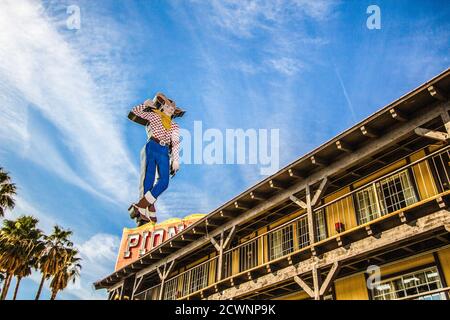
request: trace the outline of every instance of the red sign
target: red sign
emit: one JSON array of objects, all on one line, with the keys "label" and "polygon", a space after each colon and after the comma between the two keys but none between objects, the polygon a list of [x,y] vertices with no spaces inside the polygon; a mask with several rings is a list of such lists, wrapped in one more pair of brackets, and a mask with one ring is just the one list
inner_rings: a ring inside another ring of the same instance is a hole
[{"label": "red sign", "polygon": [[124,228],[118,257],[115,268],[116,271],[120,269],[124,266],[133,262],[154,248],[183,230],[188,226],[205,216],[204,214],[193,214],[182,219],[180,218],[173,218],[157,224],[148,223],[148,224],[132,229]]}]

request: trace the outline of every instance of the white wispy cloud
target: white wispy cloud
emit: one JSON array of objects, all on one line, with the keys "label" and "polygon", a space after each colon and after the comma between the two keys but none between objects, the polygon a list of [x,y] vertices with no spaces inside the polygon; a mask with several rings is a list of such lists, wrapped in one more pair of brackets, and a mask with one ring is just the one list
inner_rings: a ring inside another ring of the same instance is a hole
[{"label": "white wispy cloud", "polygon": [[303,64],[300,62],[294,59],[283,57],[282,58],[276,59],[269,59],[268,62],[273,68],[281,73],[290,76],[288,75],[293,75],[299,71],[303,68]]},{"label": "white wispy cloud", "polygon": [[81,270],[81,277],[67,287],[61,294],[61,299],[69,298],[73,296],[80,299],[86,299],[90,300],[99,299],[105,299],[105,293],[102,291],[98,291],[93,287],[93,283],[108,274],[110,274],[114,267],[118,252],[120,243],[119,237],[113,235],[102,233],[94,234],[94,235],[85,241],[79,244],[75,243],[75,247],[77,247],[80,253],[82,269]]},{"label": "white wispy cloud", "polygon": [[[0,80],[1,86],[12,90],[2,90],[1,101],[3,111],[0,115],[0,121],[7,124],[7,129],[0,130],[1,138],[11,143],[2,145],[2,149],[16,150],[18,146],[36,142],[28,133],[30,124],[26,120],[27,107],[37,110],[58,132],[57,142],[63,142],[66,148],[67,156],[63,156],[55,145],[48,145],[48,150],[55,151],[50,156],[56,163],[47,162],[45,158],[39,159],[41,165],[60,174],[64,171],[70,172],[65,177],[77,185],[84,184],[92,187],[115,201],[127,201],[136,182],[137,170],[129,158],[119,122],[114,110],[114,95],[107,100],[104,93],[116,85],[113,81],[106,89],[97,81],[115,67],[111,66],[93,77],[92,71],[83,59],[88,46],[84,43],[83,50],[78,49],[82,43],[69,43],[58,31],[45,14],[42,6],[36,1],[2,1],[0,13]],[[96,42],[93,50],[101,46],[108,46],[106,39],[102,43]],[[24,150],[24,157],[33,158],[33,153]],[[116,89],[111,91],[115,95],[120,96]]]},{"label": "white wispy cloud", "polygon": [[[329,16],[330,12],[337,2],[328,0],[317,0],[313,1],[307,0],[229,0],[214,0],[208,2],[206,5],[211,7],[211,16],[216,24],[238,37],[251,37],[260,29],[264,29],[268,30],[273,29],[291,19],[298,19],[311,18],[319,20],[324,20]],[[201,4],[197,0],[193,3]]]},{"label": "white wispy cloud", "polygon": [[349,109],[352,116],[353,121],[355,121],[356,123],[357,120],[354,108],[349,96],[346,88],[344,84],[340,74],[339,71],[335,65],[335,72],[338,79],[347,103],[347,105]]}]

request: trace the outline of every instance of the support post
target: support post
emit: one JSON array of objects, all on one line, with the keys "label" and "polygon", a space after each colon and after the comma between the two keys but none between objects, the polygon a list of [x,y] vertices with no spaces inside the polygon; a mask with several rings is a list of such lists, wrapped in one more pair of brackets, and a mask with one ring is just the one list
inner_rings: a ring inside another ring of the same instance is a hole
[{"label": "support post", "polygon": [[329,289],[331,285],[334,281],[339,273],[341,264],[338,262],[334,262],[334,263],[327,276],[325,280],[321,286],[319,294],[323,297],[325,294]]},{"label": "support post", "polygon": [[167,268],[167,263],[164,264],[164,268],[162,272],[161,271],[159,267],[157,269],[158,274],[161,280],[161,285],[159,295],[159,300],[162,300],[163,296],[165,281],[171,271],[175,261],[174,259]]},{"label": "support post", "polygon": [[319,300],[321,299],[320,290],[322,283],[321,274],[320,276],[320,271],[317,266],[317,264],[315,264],[312,269],[313,278],[314,292],[314,298],[315,300]]},{"label": "support post", "polygon": [[450,117],[446,108],[442,108],[442,111],[441,116],[446,130],[447,134],[450,134]]},{"label": "support post", "polygon": [[224,249],[226,249],[230,243],[231,239],[233,236],[236,229],[234,225],[230,231],[226,238],[225,239],[224,232],[223,230],[220,234],[220,237],[219,244],[212,236],[210,240],[219,254],[218,258],[217,273],[217,281],[219,281],[222,279],[223,261],[223,253]]},{"label": "support post", "polygon": [[311,197],[309,183],[307,183],[306,186],[306,196],[307,214],[308,228],[309,238],[309,242],[311,246],[314,242],[315,240],[314,234],[313,215],[312,207],[311,202]]}]

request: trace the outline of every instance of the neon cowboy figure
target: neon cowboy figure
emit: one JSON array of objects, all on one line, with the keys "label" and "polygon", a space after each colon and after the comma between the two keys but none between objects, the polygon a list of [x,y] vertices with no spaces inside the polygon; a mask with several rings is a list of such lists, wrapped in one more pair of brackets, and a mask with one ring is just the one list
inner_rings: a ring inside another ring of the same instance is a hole
[{"label": "neon cowboy figure", "polygon": [[179,125],[173,121],[174,117],[182,117],[186,112],[176,107],[175,102],[167,98],[163,93],[157,93],[153,100],[149,99],[143,103],[133,108],[128,115],[129,119],[146,127],[148,140],[141,152],[141,163],[140,200],[130,206],[129,210],[131,219],[137,218],[138,226],[149,222],[157,223],[155,203],[158,197],[167,189],[169,182],[169,177],[174,175],[179,169]]}]

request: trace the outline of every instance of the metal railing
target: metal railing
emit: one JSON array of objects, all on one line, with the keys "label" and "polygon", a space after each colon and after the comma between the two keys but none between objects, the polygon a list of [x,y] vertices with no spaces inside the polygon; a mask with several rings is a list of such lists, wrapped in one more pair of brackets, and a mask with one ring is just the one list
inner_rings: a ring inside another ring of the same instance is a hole
[{"label": "metal railing", "polygon": [[163,300],[174,300],[188,295],[207,286],[209,284],[215,282],[215,272],[217,257],[208,260],[173,277],[165,282],[163,290]]},{"label": "metal railing", "polygon": [[364,224],[393,212],[407,207],[420,201],[425,200],[450,189],[449,176],[449,150],[447,146],[443,151],[436,151],[418,160],[414,161],[359,187],[352,191],[314,209],[316,215],[325,213],[327,234],[326,238],[336,235],[350,229]]},{"label": "metal railing", "polygon": [[[442,192],[450,189],[449,168],[449,146],[442,150],[436,151],[418,160],[414,161],[357,188],[352,191],[314,209],[314,219],[315,241],[322,241],[348,230],[357,227],[395,211],[409,206],[419,201],[428,199]],[[223,252],[222,279],[227,278],[310,246],[307,217],[306,213]],[[217,256],[167,280],[164,289],[163,299],[176,299],[185,297],[218,281],[217,277]]]},{"label": "metal railing", "polygon": [[159,300],[161,285],[159,284],[139,293],[134,295],[134,300]]}]

